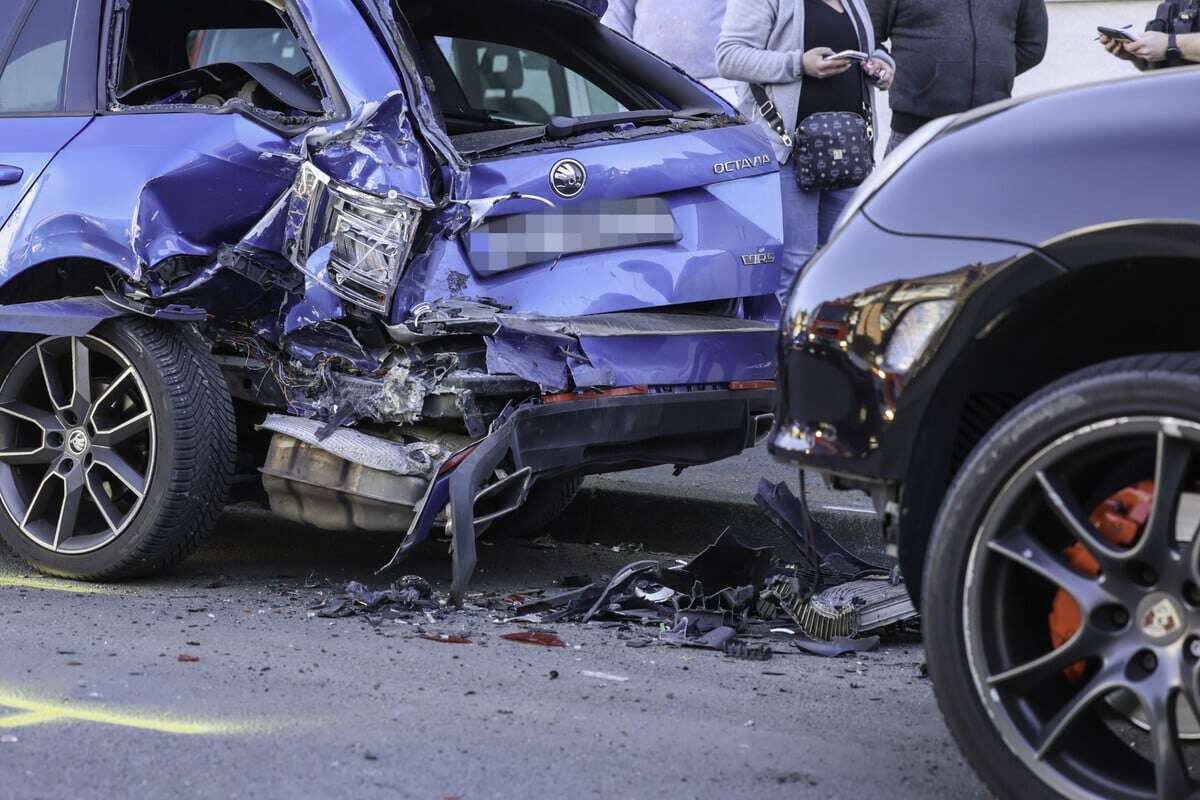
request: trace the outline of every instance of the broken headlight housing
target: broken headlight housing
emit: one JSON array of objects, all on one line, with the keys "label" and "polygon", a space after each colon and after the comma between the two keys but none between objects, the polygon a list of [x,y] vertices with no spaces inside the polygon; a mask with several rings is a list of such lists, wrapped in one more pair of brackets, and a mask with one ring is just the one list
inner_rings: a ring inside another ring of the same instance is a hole
[{"label": "broken headlight housing", "polygon": [[306,162],[300,170],[289,207],[285,254],[296,267],[343,299],[374,312],[387,313],[394,291],[411,254],[423,208],[400,197],[381,197],[359,191],[340,183]]}]

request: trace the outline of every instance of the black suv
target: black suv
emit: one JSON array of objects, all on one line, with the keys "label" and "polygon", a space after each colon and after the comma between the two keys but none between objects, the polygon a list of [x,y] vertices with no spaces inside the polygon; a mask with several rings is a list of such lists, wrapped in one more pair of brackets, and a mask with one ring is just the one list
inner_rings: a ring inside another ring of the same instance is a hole
[{"label": "black suv", "polygon": [[808,265],[792,291],[782,334],[781,412],[770,442],[777,457],[823,473],[836,487],[864,489],[875,499],[887,539],[923,612],[930,668],[943,714],[970,762],[1001,798],[1175,798],[1196,796],[1200,785],[1189,772],[1200,737],[1200,458],[1200,298],[1199,105],[1200,71],[1183,69],[1000,104],[930,124],[887,161],[857,195],[832,243]]}]

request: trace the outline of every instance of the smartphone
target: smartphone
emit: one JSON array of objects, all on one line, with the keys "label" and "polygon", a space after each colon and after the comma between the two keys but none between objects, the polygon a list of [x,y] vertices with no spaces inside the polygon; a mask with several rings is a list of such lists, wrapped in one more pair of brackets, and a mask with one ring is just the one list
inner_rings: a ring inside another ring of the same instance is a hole
[{"label": "smartphone", "polygon": [[1136,41],[1138,37],[1134,33],[1129,30],[1101,26],[1097,28],[1101,34],[1115,40],[1126,42]]},{"label": "smartphone", "polygon": [[863,52],[852,50],[848,50],[829,55],[824,58],[825,61],[840,60],[846,60],[856,62],[865,62],[869,60],[870,56]]}]

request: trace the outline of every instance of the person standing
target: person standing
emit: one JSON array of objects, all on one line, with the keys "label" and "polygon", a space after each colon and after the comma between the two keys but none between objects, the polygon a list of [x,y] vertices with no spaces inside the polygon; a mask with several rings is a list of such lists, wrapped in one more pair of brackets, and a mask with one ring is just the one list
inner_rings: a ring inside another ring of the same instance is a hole
[{"label": "person standing", "polygon": [[1114,56],[1131,62],[1142,71],[1200,63],[1200,0],[1168,0],[1159,5],[1155,18],[1147,24],[1145,33],[1136,36],[1130,41],[1124,41],[1104,35],[1100,37],[1101,44]]},{"label": "person standing", "polygon": [[890,41],[899,76],[889,96],[893,115],[889,152],[928,121],[1011,97],[1015,77],[1040,64],[1045,54],[1048,36],[1048,19],[1045,0],[866,0],[878,42]]},{"label": "person standing", "polygon": [[631,39],[643,47],[679,67],[732,104],[737,102],[736,83],[722,78],[718,73],[715,60],[716,43],[726,8],[726,0],[610,0],[609,9],[603,18],[604,24]]},{"label": "person standing", "polygon": [[[783,283],[778,291],[781,299],[808,259],[828,241],[834,226],[853,193],[853,184],[827,189],[828,181],[814,180],[813,172],[823,166],[821,157],[814,161],[809,154],[821,144],[800,130],[807,120],[837,120],[839,127],[857,118],[865,130],[860,163],[868,172],[873,162],[874,103],[871,98],[872,86],[885,90],[891,85],[896,67],[888,53],[876,47],[864,0],[730,0],[716,49],[718,70],[723,77],[747,84],[740,92],[740,108],[746,116],[758,122],[771,143],[781,167],[784,234]],[[850,50],[870,57],[861,62],[830,56]],[[836,145],[823,160],[827,165],[847,155]],[[860,182],[866,173],[861,170],[855,182]]]}]

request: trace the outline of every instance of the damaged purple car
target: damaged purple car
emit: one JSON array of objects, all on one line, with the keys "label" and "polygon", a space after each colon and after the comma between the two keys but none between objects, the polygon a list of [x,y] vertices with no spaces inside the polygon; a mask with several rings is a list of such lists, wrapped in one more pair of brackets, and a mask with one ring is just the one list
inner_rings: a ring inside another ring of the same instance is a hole
[{"label": "damaged purple car", "polygon": [[586,475],[663,464],[693,466],[737,454],[769,432],[772,401],[781,216],[774,162],[755,130],[703,86],[598,23],[602,0],[14,0],[17,12],[0,19],[0,446],[0,535],[27,562],[48,573],[84,579],[117,579],[166,569],[193,550],[229,500],[261,499],[279,516],[335,531],[392,531],[404,537],[397,561],[439,526],[452,534],[458,595],[474,568],[476,536],[534,531],[563,510]]}]

